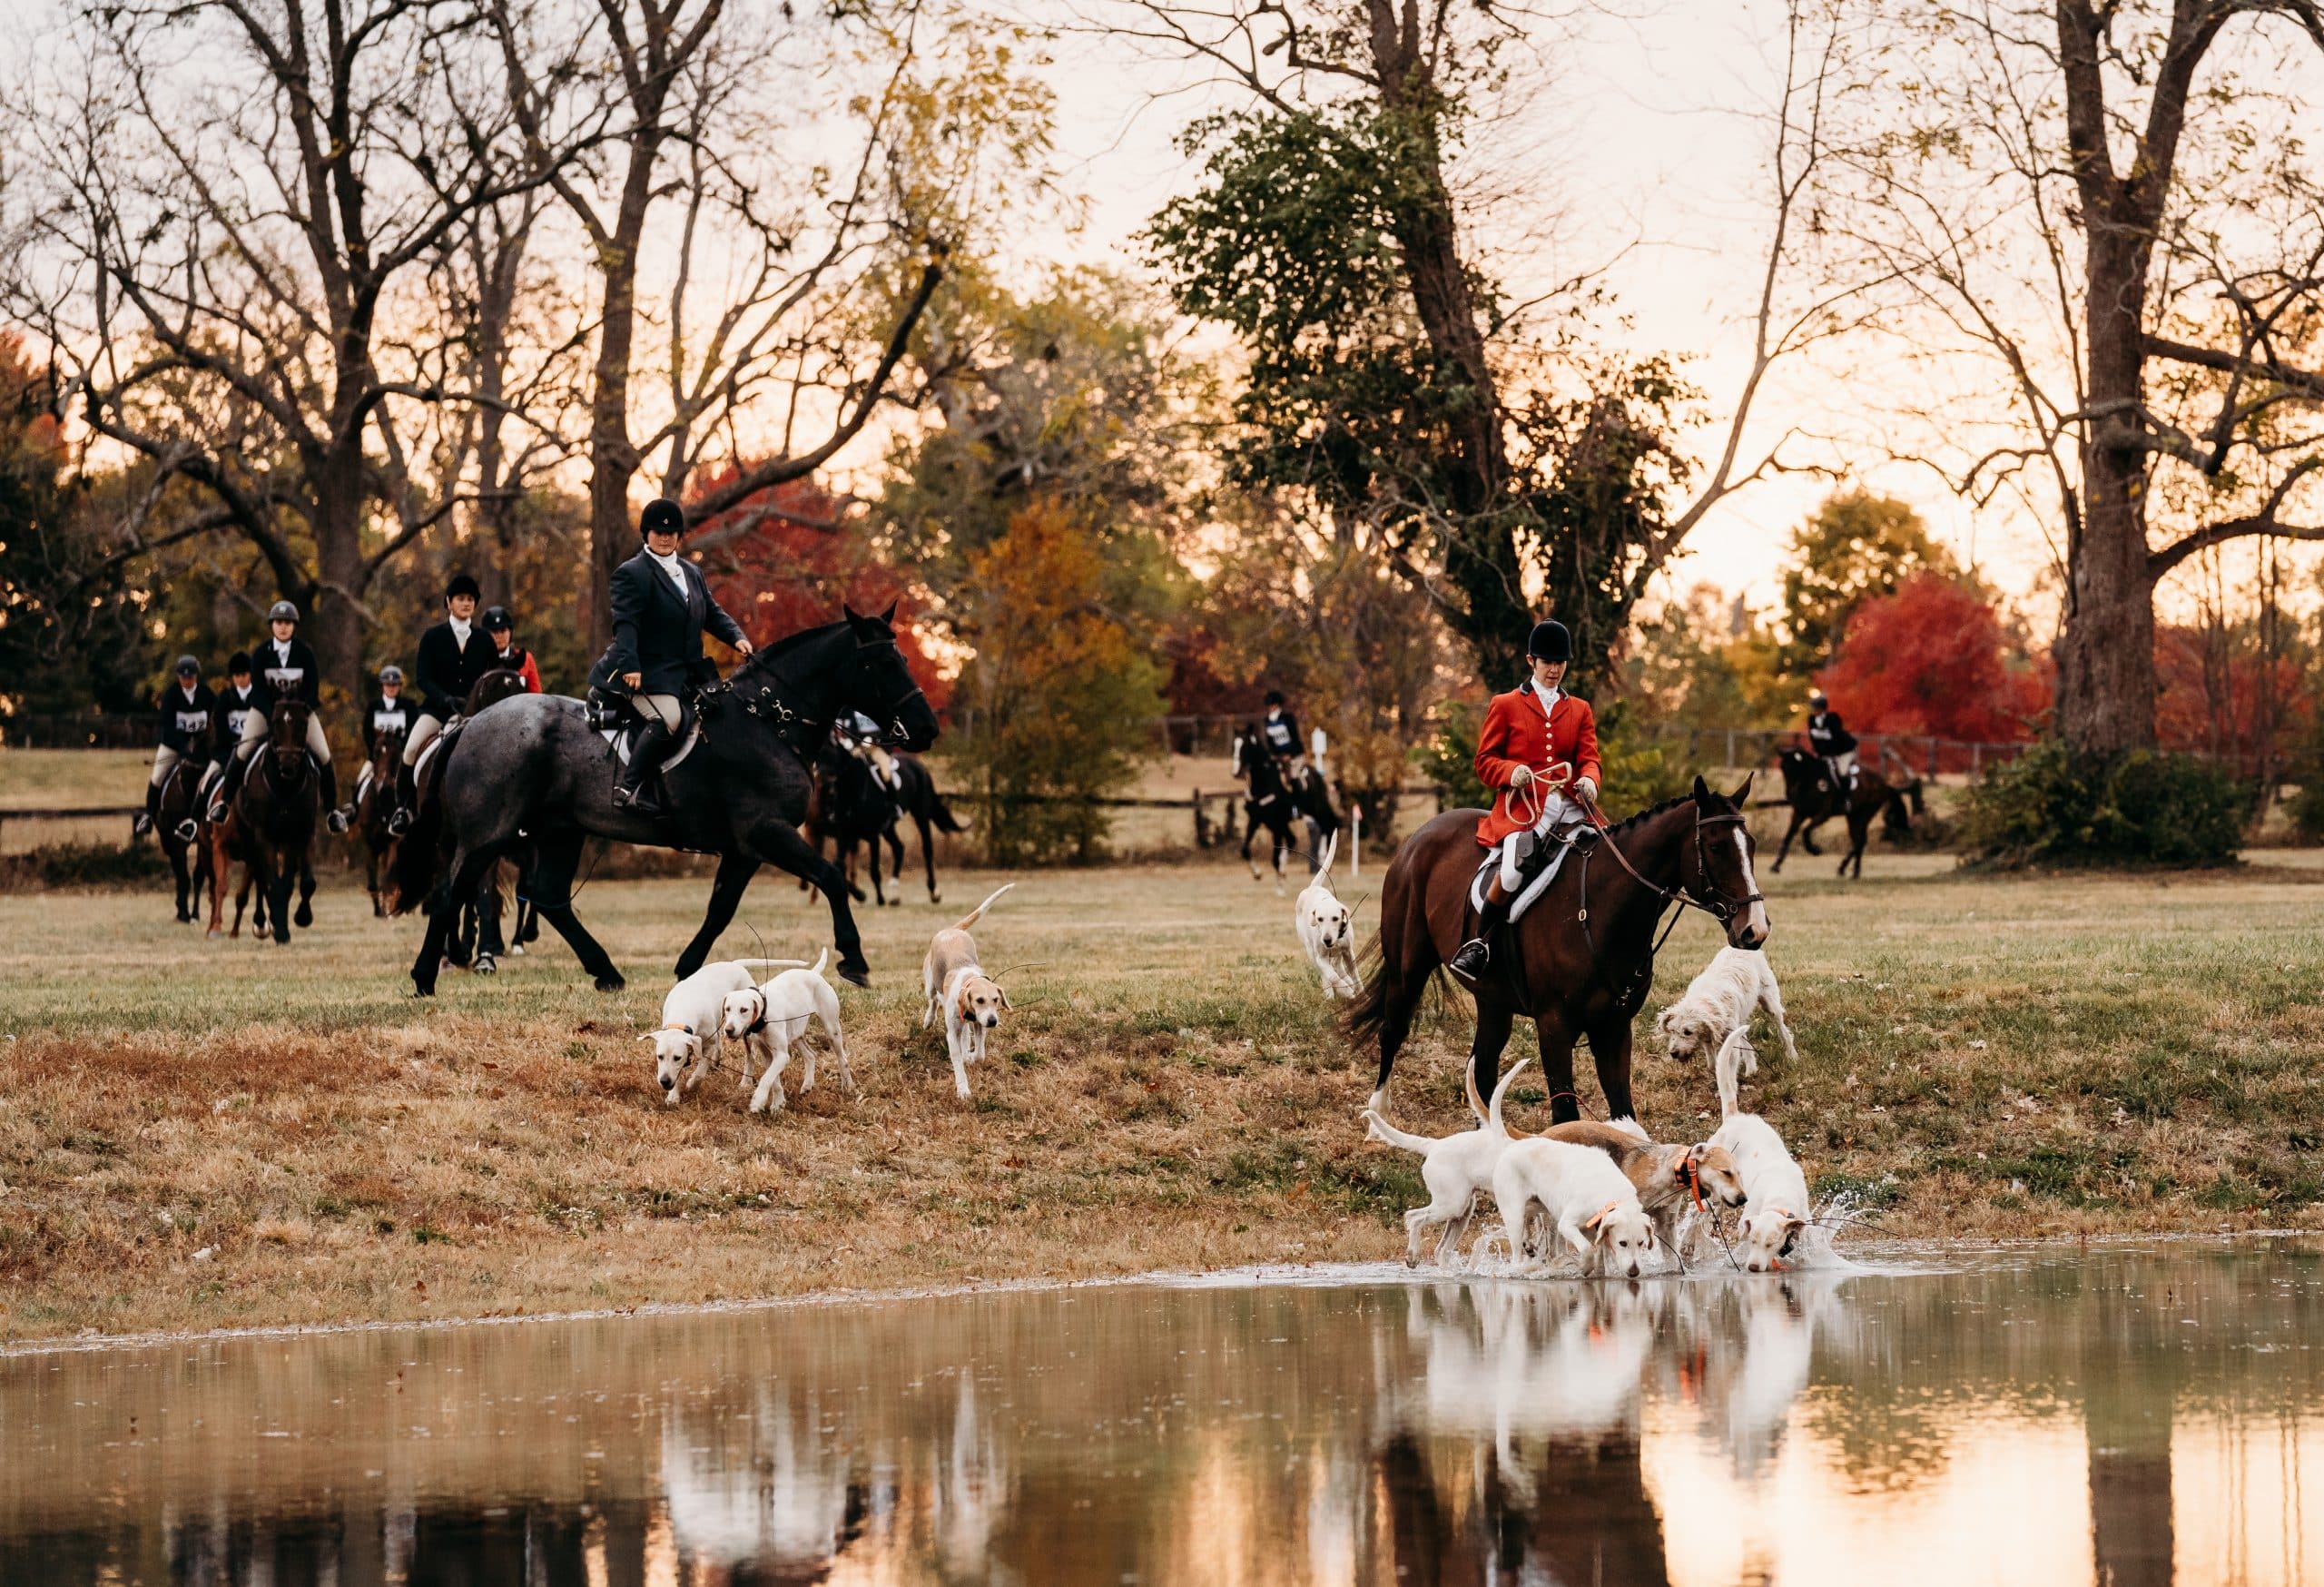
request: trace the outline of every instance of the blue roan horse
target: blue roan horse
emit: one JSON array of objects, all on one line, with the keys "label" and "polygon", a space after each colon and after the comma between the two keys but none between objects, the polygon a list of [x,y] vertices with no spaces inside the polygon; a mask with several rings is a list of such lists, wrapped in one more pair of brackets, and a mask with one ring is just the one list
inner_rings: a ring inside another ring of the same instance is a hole
[{"label": "blue roan horse", "polygon": [[574,915],[570,892],[585,840],[591,835],[721,856],[705,919],[675,967],[682,978],[704,963],[757,869],[766,863],[812,882],[830,902],[841,974],[861,986],[870,978],[842,880],[801,836],[811,785],[806,764],[838,716],[859,710],[881,724],[885,735],[914,750],[933,743],[939,724],[896,646],[891,608],[877,617],[846,612],[843,621],[794,635],[753,656],[726,680],[700,692],[700,740],[663,774],[668,815],[653,817],[613,803],[616,761],[577,699],[527,694],[496,704],[448,735],[434,788],[399,851],[390,906],[401,913],[434,891],[438,901],[410,975],[419,995],[432,995],[447,935],[458,913],[442,900],[470,900],[492,864],[520,844],[531,853],[526,888],[543,915],[574,949],[600,990],[620,990],[624,977]]}]

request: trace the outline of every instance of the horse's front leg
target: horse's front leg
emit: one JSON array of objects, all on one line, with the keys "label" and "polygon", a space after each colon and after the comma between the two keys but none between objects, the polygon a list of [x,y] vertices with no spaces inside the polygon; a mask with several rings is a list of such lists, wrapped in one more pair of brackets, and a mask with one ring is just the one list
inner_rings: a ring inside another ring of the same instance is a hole
[{"label": "horse's front leg", "polygon": [[1631,1081],[1633,1043],[1631,1020],[1617,1011],[1590,1028],[1588,1034],[1603,1097],[1606,1102],[1608,1120],[1636,1117]]},{"label": "horse's front leg", "polygon": [[718,938],[731,923],[760,861],[745,852],[722,854],[703,922],[675,964],[675,974],[680,981],[696,972],[707,960]]},{"label": "horse's front leg", "polygon": [[1771,872],[1779,872],[1795,836],[1799,831],[1803,819],[1799,812],[1795,809],[1771,867]]},{"label": "horse's front leg", "polygon": [[290,939],[290,899],[296,882],[296,862],[286,862],[283,856],[266,852],[261,890],[271,917],[271,925],[276,945],[289,945]]},{"label": "horse's front leg", "polygon": [[929,816],[923,813],[916,813],[913,818],[918,831],[926,875],[930,902],[933,904],[941,903],[933,856],[931,823]]},{"label": "horse's front leg", "polygon": [[1262,872],[1251,855],[1251,845],[1261,829],[1256,807],[1246,802],[1246,829],[1240,851],[1242,860],[1249,868],[1255,882],[1262,880]]},{"label": "horse's front leg", "polygon": [[1815,829],[1830,817],[1824,815],[1810,816],[1804,822],[1800,830],[1799,842],[1804,851],[1813,856],[1820,857],[1823,852],[1815,841]]},{"label": "horse's front leg", "polygon": [[804,879],[823,892],[832,910],[834,945],[839,952],[838,970],[842,978],[858,986],[869,986],[869,966],[862,953],[860,934],[852,915],[845,887],[836,866],[823,860],[793,825],[771,816],[759,822],[748,833],[749,846],[759,861]]},{"label": "horse's front leg", "polygon": [[1577,1037],[1558,1016],[1547,1016],[1535,1019],[1544,1079],[1549,1088],[1552,1125],[1573,1122],[1581,1119],[1578,1097],[1574,1089],[1573,1053]]},{"label": "horse's front leg", "polygon": [[317,885],[310,855],[302,854],[300,859],[297,877],[299,895],[299,905],[294,916],[294,924],[302,929],[310,928],[313,922],[311,900]]},{"label": "horse's front leg", "polygon": [[1477,1096],[1488,1098],[1496,1088],[1500,1078],[1500,1060],[1511,1035],[1514,1018],[1513,1010],[1502,1004],[1481,999],[1477,1004],[1477,1025],[1468,1060],[1470,1079],[1475,1084]]}]

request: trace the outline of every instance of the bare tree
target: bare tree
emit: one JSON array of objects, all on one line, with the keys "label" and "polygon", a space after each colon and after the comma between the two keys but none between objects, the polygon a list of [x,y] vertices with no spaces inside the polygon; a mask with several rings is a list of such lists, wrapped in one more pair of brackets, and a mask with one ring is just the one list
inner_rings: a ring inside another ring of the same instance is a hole
[{"label": "bare tree", "polygon": [[[115,560],[219,531],[233,532],[259,549],[279,592],[300,604],[330,682],[359,689],[366,593],[383,567],[453,513],[469,439],[446,409],[473,397],[446,383],[456,360],[424,301],[428,267],[475,213],[534,185],[564,148],[527,162],[464,55],[465,13],[436,0],[327,0],[275,10],[222,0],[93,8],[73,33],[54,75],[18,102],[12,138],[28,163],[0,291],[61,368],[61,402],[96,441],[139,461],[150,479]],[[172,481],[195,486],[195,510],[170,510],[187,497]]]},{"label": "bare tree", "polygon": [[[1543,48],[1541,17],[1526,5],[1445,0],[1225,0],[1197,6],[1167,0],[1123,0],[1085,12],[1088,26],[1206,65],[1256,109],[1331,143],[1360,128],[1368,146],[1347,150],[1351,165],[1376,165],[1386,150],[1398,167],[1380,212],[1393,243],[1403,298],[1426,342],[1426,366],[1414,378],[1442,410],[1444,445],[1427,448],[1427,477],[1391,479],[1384,448],[1370,447],[1340,518],[1401,518],[1429,526],[1434,556],[1403,563],[1472,646],[1488,675],[1502,675],[1521,651],[1531,618],[1526,577],[1563,527],[1545,526],[1543,493],[1561,464],[1590,467],[1592,458],[1542,456],[1544,446],[1582,449],[1635,422],[1600,402],[1570,424],[1551,421],[1544,395],[1586,372],[1561,343],[1539,343],[1523,311],[1510,312],[1482,292],[1476,221],[1458,177],[1457,108],[1503,91],[1511,52]],[[1839,23],[1833,12],[1792,6],[1770,146],[1768,241],[1753,306],[1753,356],[1689,500],[1667,503],[1661,490],[1693,471],[1687,460],[1666,455],[1659,484],[1626,478],[1619,492],[1640,521],[1623,528],[1585,582],[1613,585],[1611,632],[1590,636],[1601,647],[1618,646],[1630,601],[1723,498],[1781,468],[1788,434],[1758,452],[1748,446],[1753,409],[1774,365],[1838,332],[1854,289],[1800,290],[1798,257],[1810,243],[1799,222],[1829,152],[1824,124],[1837,63]],[[1570,306],[1576,281],[1548,294]],[[1623,466],[1647,465],[1634,449]]]},{"label": "bare tree", "polygon": [[2056,728],[2073,749],[2107,754],[2155,744],[2154,596],[2158,581],[2198,553],[2238,537],[2324,538],[2324,430],[2317,423],[2324,380],[2324,186],[2298,128],[2316,113],[2324,15],[2311,0],[2175,0],[2167,5],[2063,0],[1967,0],[1878,16],[1889,62],[1914,62],[1897,94],[1863,103],[1875,120],[1836,195],[1832,223],[1904,288],[1890,307],[1900,351],[1927,372],[1922,382],[1882,381],[1940,394],[1900,406],[1937,434],[1906,448],[1937,465],[1976,505],[2014,498],[2043,526],[2063,576]]}]

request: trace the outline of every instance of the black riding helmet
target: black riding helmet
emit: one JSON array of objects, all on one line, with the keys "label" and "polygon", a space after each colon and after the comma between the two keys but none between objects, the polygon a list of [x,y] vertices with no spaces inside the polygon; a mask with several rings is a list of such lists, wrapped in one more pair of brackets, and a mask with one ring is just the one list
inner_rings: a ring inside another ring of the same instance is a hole
[{"label": "black riding helmet", "polygon": [[248,675],[252,671],[252,660],[247,652],[238,651],[231,656],[228,665],[229,675]]},{"label": "black riding helmet", "polygon": [[641,538],[656,531],[683,535],[686,527],[684,509],[674,500],[665,498],[649,502],[641,515],[640,527]]},{"label": "black riding helmet", "polygon": [[174,666],[174,674],[180,677],[198,677],[200,674],[200,665],[196,657],[189,654],[179,656]]},{"label": "black riding helmet", "polygon": [[1268,706],[1284,706],[1286,703],[1286,698],[1282,690],[1271,689],[1265,693],[1264,704]]},{"label": "black riding helmet", "polygon": [[480,597],[480,587],[472,575],[463,572],[454,576],[448,583],[444,596],[447,601],[464,596],[473,599]]},{"label": "black riding helmet", "polygon": [[481,623],[487,632],[513,632],[513,618],[508,609],[504,606],[496,605],[486,609]]},{"label": "black riding helmet", "polygon": [[1572,659],[1572,646],[1570,633],[1564,625],[1553,619],[1544,619],[1534,626],[1529,637],[1527,654],[1531,659],[1557,663],[1571,663]]}]

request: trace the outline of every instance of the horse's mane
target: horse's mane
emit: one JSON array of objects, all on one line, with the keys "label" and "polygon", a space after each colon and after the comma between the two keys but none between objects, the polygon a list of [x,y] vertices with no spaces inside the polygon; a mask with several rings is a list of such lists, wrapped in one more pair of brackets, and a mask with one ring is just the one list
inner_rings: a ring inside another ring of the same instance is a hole
[{"label": "horse's mane", "polygon": [[757,649],[735,670],[735,675],[752,674],[764,664],[772,664],[812,641],[847,626],[845,620],[802,629]]},{"label": "horse's mane", "polygon": [[[1607,829],[1608,836],[1623,833],[1681,805],[1696,803],[1690,792],[1659,803],[1613,823]],[[1718,803],[1729,805],[1733,803],[1714,792],[1712,797]]]}]

